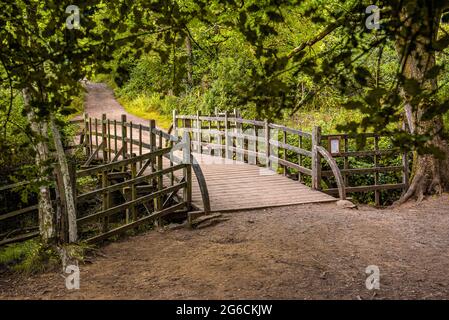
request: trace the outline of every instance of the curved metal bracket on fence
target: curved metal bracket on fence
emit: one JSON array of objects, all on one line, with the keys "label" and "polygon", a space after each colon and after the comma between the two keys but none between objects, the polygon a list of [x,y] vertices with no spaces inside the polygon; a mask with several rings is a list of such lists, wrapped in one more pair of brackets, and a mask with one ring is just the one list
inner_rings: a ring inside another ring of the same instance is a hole
[{"label": "curved metal bracket on fence", "polygon": [[324,147],[320,146],[315,146],[316,149],[327,162],[330,166],[333,173],[336,179],[337,185],[338,186],[339,194],[341,200],[346,200],[346,193],[344,181],[339,168],[335,160],[332,156]]},{"label": "curved metal bracket on fence", "polygon": [[201,192],[204,209],[205,214],[207,214],[211,212],[210,200],[209,195],[208,189],[204,175],[202,171],[201,167],[193,155],[191,155],[191,160],[192,168],[194,172],[198,182],[200,189]]},{"label": "curved metal bracket on fence", "polygon": [[[200,165],[192,154],[190,157],[190,162],[192,166],[192,169],[196,177],[200,190],[202,198],[204,209],[204,213],[208,215],[211,211],[211,208],[209,194],[207,184],[203,173]],[[173,126],[171,126],[168,132],[171,141],[175,142],[180,141],[180,138],[172,135],[171,133],[173,130]],[[181,163],[183,161],[172,154],[170,156],[172,161]]]}]

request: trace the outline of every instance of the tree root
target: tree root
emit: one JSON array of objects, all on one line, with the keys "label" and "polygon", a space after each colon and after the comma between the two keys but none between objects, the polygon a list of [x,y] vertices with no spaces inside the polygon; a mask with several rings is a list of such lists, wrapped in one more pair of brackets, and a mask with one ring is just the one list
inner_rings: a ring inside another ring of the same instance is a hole
[{"label": "tree root", "polygon": [[413,181],[406,193],[397,201],[392,205],[395,206],[399,206],[403,204],[411,199],[416,197],[418,202],[422,202],[424,198],[424,191],[422,185],[424,182],[424,174],[422,173],[418,173],[413,180]]}]

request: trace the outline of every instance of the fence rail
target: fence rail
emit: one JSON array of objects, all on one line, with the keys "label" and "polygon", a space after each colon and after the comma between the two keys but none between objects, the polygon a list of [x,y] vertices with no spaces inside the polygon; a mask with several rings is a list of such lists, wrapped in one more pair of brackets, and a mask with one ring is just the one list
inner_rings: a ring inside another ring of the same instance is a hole
[{"label": "fence rail", "polygon": [[[157,128],[155,121],[150,120],[147,126],[126,121],[126,116],[122,116],[121,121],[109,120],[105,114],[99,119],[85,115],[83,120],[72,122],[82,128],[79,132],[79,144],[67,149],[71,150],[75,147],[85,150],[86,161],[81,164],[81,170],[72,172],[78,188],[86,177],[91,177],[98,181],[96,186],[86,191],[75,194],[78,206],[90,198],[102,200],[98,207],[87,210],[78,208],[77,213],[78,235],[87,242],[97,242],[136,228],[141,225],[161,218],[174,213],[185,213],[192,210],[192,171],[194,172],[202,192],[205,214],[210,211],[209,195],[202,171],[191,152],[190,136],[186,134],[184,140],[177,136],[170,135]],[[37,212],[38,206],[34,205],[0,214],[0,227],[6,232],[0,233],[0,245],[23,241],[39,235],[38,226],[18,230],[13,222],[9,231],[6,223],[15,219],[23,220],[21,216]],[[4,192],[25,186],[31,182],[23,182],[3,187],[0,191]],[[66,210],[57,197],[52,203],[57,210]],[[60,229],[67,228],[67,221],[60,221]],[[181,157],[174,156],[176,151],[181,153]],[[117,196],[122,199],[117,204]],[[55,177],[56,187],[58,183]]]},{"label": "fence rail", "polygon": [[[225,112],[219,115],[203,116],[199,112],[195,115],[179,115],[174,110],[172,130],[176,136],[183,132],[191,134],[192,151],[199,153],[203,153],[224,158],[236,160],[270,168],[310,186],[314,189],[345,198],[347,194],[374,191],[374,200],[377,206],[381,204],[381,192],[385,190],[398,190],[402,191],[408,188],[409,170],[409,163],[408,154],[391,147],[391,137],[381,136],[374,133],[352,134],[321,134],[321,127],[316,127],[310,132],[291,128],[266,121],[243,119],[235,115],[230,116]],[[365,181],[372,180],[365,185],[358,185],[355,176],[366,176]],[[363,138],[366,142],[363,149],[359,149],[356,142]],[[332,149],[336,146],[337,150]]]}]

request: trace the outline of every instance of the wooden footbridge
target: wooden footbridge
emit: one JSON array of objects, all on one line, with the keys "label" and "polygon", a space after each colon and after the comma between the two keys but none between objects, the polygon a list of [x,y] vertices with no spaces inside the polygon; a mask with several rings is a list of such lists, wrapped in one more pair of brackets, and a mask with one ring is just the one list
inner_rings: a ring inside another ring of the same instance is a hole
[{"label": "wooden footbridge", "polygon": [[[120,119],[108,119],[106,115],[99,119],[85,115],[84,119],[75,123],[82,131],[76,147],[84,152],[86,159],[74,176],[80,190],[80,186],[93,178],[91,189],[86,192],[77,191],[78,212],[77,223],[79,236],[89,242],[100,241],[172,215],[183,215],[193,212],[208,214],[212,212],[222,212],[299,204],[332,202],[338,200],[334,196],[345,199],[347,193],[374,191],[376,204],[380,201],[381,193],[396,189],[404,190],[408,183],[408,156],[389,146],[388,138],[372,134],[356,135],[322,135],[319,127],[314,128],[310,133],[262,121],[244,119],[235,114],[222,113],[213,116],[189,115],[179,115],[174,111],[172,128],[167,133],[157,128],[155,121],[150,120],[147,125],[129,122],[124,114]],[[34,205],[0,215],[0,227],[9,220],[35,213],[38,206]],[[27,239],[37,235],[37,228],[30,227],[26,233],[0,238],[0,245]],[[359,175],[372,175],[372,185],[350,186],[355,180],[350,178]],[[354,141],[362,136],[367,142],[365,150],[354,150]],[[363,168],[351,166],[360,158],[372,160],[372,165]],[[85,204],[88,199],[97,199],[98,204],[89,210]],[[63,218],[58,222],[60,228],[65,229],[65,222]],[[5,186],[0,191],[10,190],[12,186]],[[385,179],[387,173],[391,179]]]}]

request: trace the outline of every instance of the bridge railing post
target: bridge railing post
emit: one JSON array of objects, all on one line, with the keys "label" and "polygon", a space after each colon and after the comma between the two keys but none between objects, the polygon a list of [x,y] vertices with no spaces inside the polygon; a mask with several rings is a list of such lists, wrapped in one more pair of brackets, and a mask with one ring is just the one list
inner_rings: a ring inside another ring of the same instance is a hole
[{"label": "bridge railing post", "polygon": [[89,158],[91,154],[91,147],[90,149],[91,141],[91,134],[89,126],[89,118],[87,113],[84,113],[84,127],[85,125],[84,132],[84,141],[86,153],[87,158]]},{"label": "bridge railing post", "polygon": [[312,189],[317,190],[321,189],[320,188],[321,182],[321,157],[317,147],[320,146],[321,140],[321,131],[322,133],[321,127],[317,126],[315,126],[312,131]]},{"label": "bridge railing post", "polygon": [[265,143],[265,149],[266,165],[268,169],[271,169],[270,157],[271,153],[270,138],[270,128],[269,123],[267,119],[265,119],[264,121],[264,125]]},{"label": "bridge railing post", "polygon": [[188,132],[184,132],[183,137],[183,142],[185,146],[183,148],[183,162],[186,166],[183,170],[185,180],[187,184],[184,189],[183,198],[186,203],[187,209],[189,211],[191,207],[192,197],[192,173],[191,150],[191,141],[190,136]]},{"label": "bridge railing post", "polygon": [[174,110],[173,111],[173,135],[176,137],[178,137],[178,124],[177,113],[176,109]]},{"label": "bridge railing post", "polygon": [[107,151],[109,146],[107,142],[108,137],[107,130],[107,118],[106,114],[102,114],[102,125],[101,123],[102,131],[102,147],[103,159],[103,163],[107,163],[108,161],[108,155]]},{"label": "bridge railing post", "polygon": [[197,147],[196,149],[199,154],[202,154],[202,123],[200,119],[201,113],[200,111],[197,111],[196,120],[196,131],[197,129],[196,136]]},{"label": "bridge railing post", "polygon": [[225,158],[227,159],[231,159],[230,146],[230,140],[231,140],[229,136],[229,128],[228,113],[226,110],[224,117],[224,121],[225,139]]},{"label": "bridge railing post", "polygon": [[121,128],[122,134],[121,138],[122,142],[122,155],[123,159],[126,159],[127,157],[127,128],[126,126],[127,118],[125,114],[124,113],[121,117]]},{"label": "bridge railing post", "polygon": [[[154,132],[155,126],[156,128],[155,120],[149,120],[149,138],[150,152],[156,151],[156,136]],[[150,159],[147,161],[151,161],[150,167],[151,173],[156,172],[155,159]],[[155,186],[157,182],[155,178],[154,180],[153,178],[152,185]]]}]

